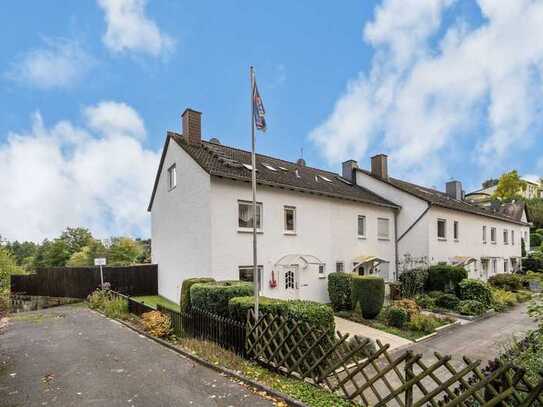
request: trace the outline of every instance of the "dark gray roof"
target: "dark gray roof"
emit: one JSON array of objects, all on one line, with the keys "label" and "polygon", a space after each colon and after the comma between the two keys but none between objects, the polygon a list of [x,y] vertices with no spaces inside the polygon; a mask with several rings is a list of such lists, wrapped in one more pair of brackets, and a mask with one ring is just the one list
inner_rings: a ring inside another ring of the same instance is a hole
[{"label": "dark gray roof", "polygon": [[507,212],[498,211],[484,208],[463,200],[456,200],[443,192],[390,177],[386,180],[375,176],[369,171],[362,169],[358,169],[366,174],[391,185],[405,192],[415,196],[433,205],[483,216],[509,222],[525,225],[528,225],[512,216]]},{"label": "dark gray roof", "polygon": [[[295,163],[268,156],[256,154],[257,180],[258,184],[304,192],[346,200],[393,208],[401,207],[362,187],[351,183],[335,173],[306,166],[301,166]],[[168,138],[174,141],[190,155],[205,171],[214,176],[249,182],[251,181],[251,170],[243,166],[251,164],[251,152],[207,141],[203,141],[198,145],[188,143],[181,135],[168,131]],[[151,210],[165,153],[168,144],[167,140],[164,150],[148,210]]]}]

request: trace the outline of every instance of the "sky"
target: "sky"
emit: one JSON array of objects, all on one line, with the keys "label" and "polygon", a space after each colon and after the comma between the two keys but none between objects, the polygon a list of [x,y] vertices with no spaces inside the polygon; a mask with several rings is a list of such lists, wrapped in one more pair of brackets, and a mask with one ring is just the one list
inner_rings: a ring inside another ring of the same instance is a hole
[{"label": "sky", "polygon": [[542,109],[543,105],[543,0],[421,0],[341,1],[333,6],[323,0],[288,2],[137,0],[39,1],[22,0],[4,3],[0,21],[0,237],[36,241],[57,236],[66,226],[86,226],[99,238],[120,235],[150,237],[150,217],[146,210],[167,129],[181,131],[180,115],[187,106],[202,112],[203,138],[218,137],[223,144],[250,149],[250,102],[249,65],[254,65],[259,88],[267,113],[268,132],[258,135],[257,151],[294,161],[302,155],[310,165],[339,172],[342,160],[357,159],[361,167],[368,168],[370,155],[388,153],[390,175],[442,190],[446,181],[458,178],[468,193],[486,179],[514,169],[530,179],[543,175]]}]

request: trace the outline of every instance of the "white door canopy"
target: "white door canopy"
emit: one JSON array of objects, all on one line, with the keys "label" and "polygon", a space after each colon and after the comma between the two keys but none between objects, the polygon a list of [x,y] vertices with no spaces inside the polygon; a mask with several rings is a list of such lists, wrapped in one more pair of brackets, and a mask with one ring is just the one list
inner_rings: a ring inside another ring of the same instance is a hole
[{"label": "white door canopy", "polygon": [[284,266],[282,267],[289,266],[298,265],[305,269],[309,265],[320,265],[325,264],[321,260],[316,257],[312,255],[296,254],[290,254],[284,256],[275,263],[275,266]]}]

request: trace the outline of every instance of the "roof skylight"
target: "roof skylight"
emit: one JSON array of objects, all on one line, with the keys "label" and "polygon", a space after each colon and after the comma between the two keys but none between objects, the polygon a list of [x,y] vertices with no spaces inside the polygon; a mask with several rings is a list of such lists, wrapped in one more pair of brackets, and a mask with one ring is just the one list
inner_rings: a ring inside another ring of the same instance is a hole
[{"label": "roof skylight", "polygon": [[344,183],[348,185],[352,185],[353,184],[344,178],[339,176],[337,176],[335,177]]},{"label": "roof skylight", "polygon": [[263,166],[271,171],[272,171],[276,172],[277,170],[276,168],[268,164],[264,163],[262,163]]},{"label": "roof skylight", "polygon": [[243,163],[242,166],[243,164],[243,168],[244,166],[247,170],[252,171],[253,169],[252,165],[247,164]]},{"label": "roof skylight", "polygon": [[289,170],[287,168],[280,166],[278,168],[283,171],[287,172]]},{"label": "roof skylight", "polygon": [[319,177],[325,181],[332,183],[332,182],[333,181],[328,178],[322,175],[319,175]]}]

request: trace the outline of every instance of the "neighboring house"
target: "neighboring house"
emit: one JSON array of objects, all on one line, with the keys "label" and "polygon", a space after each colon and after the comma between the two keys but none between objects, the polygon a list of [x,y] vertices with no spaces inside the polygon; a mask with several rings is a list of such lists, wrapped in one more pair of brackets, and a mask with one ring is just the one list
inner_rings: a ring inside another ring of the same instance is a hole
[{"label": "neighboring house", "polygon": [[[486,188],[482,188],[478,190],[472,192],[465,195],[465,199],[470,202],[478,205],[487,207],[491,206],[492,202],[492,197],[495,192],[497,188],[497,184],[490,186]],[[529,180],[524,178],[520,178],[523,184],[523,188],[520,192],[519,195],[524,198],[528,199],[539,198],[543,198],[543,188],[541,184]]]},{"label": "neighboring house", "polygon": [[[463,201],[460,182],[449,182],[445,193],[408,183],[388,176],[387,156],[379,155],[372,158],[371,171],[362,170],[354,160],[343,162],[342,175],[306,166],[303,159],[293,162],[257,154],[257,183],[258,270],[262,295],[280,298],[297,298],[328,302],[327,274],[334,271],[381,275],[389,281],[397,278],[398,272],[417,265],[444,262],[466,265],[472,277],[485,279],[494,273],[511,271],[520,267],[521,237],[528,239],[528,224],[523,210],[518,213],[494,212]],[[252,227],[251,153],[223,145],[217,139],[201,140],[201,113],[188,109],[182,114],[182,134],[168,132],[148,209],[151,213],[152,261],[158,265],[159,293],[172,301],[178,301],[182,280],[192,277],[212,277],[218,280],[253,280]]]},{"label": "neighboring house", "polygon": [[[306,166],[302,159],[295,163],[257,154],[257,192],[258,262],[263,295],[281,298],[297,298],[328,302],[327,274],[334,271],[357,272],[361,274],[378,273],[390,281],[395,274],[396,257],[395,248],[395,218],[400,207],[363,187],[352,183],[336,174]],[[183,135],[168,132],[150,203],[152,238],[152,260],[159,266],[159,293],[172,301],[178,300],[181,283],[185,278],[207,276],[220,280],[253,280],[252,254],[251,157],[249,152],[221,145],[217,138],[205,142],[201,137],[201,113],[188,109],[182,115]]]},{"label": "neighboring house", "polygon": [[446,192],[442,192],[389,177],[387,155],[372,156],[371,171],[360,169],[355,161],[346,161],[343,176],[389,200],[399,204],[402,208],[397,215],[397,246],[400,272],[404,261],[411,263],[413,259],[425,259],[431,264],[442,262],[464,265],[472,278],[486,279],[493,274],[515,270],[520,267],[521,251],[521,238],[525,239],[527,248],[529,245],[529,226],[524,208],[515,212],[501,211],[493,211],[464,201],[461,183],[456,180],[446,183]]}]

